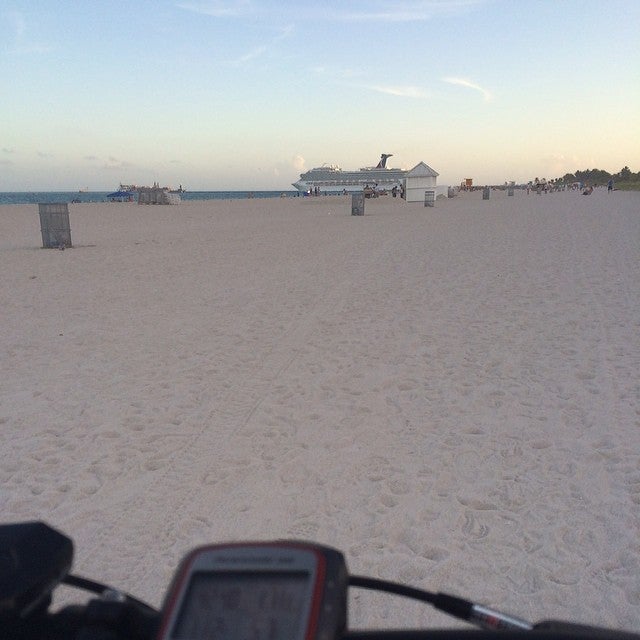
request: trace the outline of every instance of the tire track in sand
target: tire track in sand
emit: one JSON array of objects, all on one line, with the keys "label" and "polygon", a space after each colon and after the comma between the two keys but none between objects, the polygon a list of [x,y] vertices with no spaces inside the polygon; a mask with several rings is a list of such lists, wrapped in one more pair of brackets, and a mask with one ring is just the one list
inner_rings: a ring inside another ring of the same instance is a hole
[{"label": "tire track in sand", "polygon": [[[190,434],[178,440],[166,463],[149,473],[140,475],[132,471],[117,479],[118,486],[126,486],[126,500],[122,500],[123,491],[117,489],[101,501],[100,509],[119,514],[106,527],[95,528],[92,533],[94,550],[126,529],[120,525],[127,518],[127,538],[123,552],[125,565],[132,567],[127,580],[132,584],[166,583],[175,568],[176,558],[175,544],[183,544],[204,530],[209,540],[221,537],[215,532],[218,524],[209,514],[213,513],[233,519],[236,515],[229,508],[241,509],[246,488],[242,479],[260,466],[252,455],[237,455],[244,448],[236,444],[239,438],[249,442],[258,430],[247,432],[247,425],[279,379],[299,356],[309,333],[315,330],[319,320],[330,310],[344,303],[352,289],[366,272],[371,261],[384,251],[385,242],[379,242],[374,252],[364,236],[356,244],[335,243],[329,252],[317,258],[308,273],[313,274],[314,270],[329,270],[323,293],[316,297],[313,305],[295,318],[284,336],[273,342],[253,363],[254,369],[251,374],[237,377],[214,405],[204,412],[206,417],[200,426]],[[145,547],[145,518],[135,521],[135,514],[144,513],[150,503],[161,500],[164,491],[189,496],[178,505],[173,505],[152,550]],[[312,279],[316,275],[306,275],[306,285],[318,289]],[[83,552],[90,555],[93,550],[85,548]]]}]

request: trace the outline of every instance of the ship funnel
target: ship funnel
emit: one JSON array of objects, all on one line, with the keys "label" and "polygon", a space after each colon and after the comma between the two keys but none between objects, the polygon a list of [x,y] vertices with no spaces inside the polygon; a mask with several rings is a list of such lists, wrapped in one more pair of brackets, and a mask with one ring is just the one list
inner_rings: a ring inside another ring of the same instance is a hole
[{"label": "ship funnel", "polygon": [[381,154],[381,158],[376,168],[386,168],[386,162],[389,157],[392,157],[393,154]]}]

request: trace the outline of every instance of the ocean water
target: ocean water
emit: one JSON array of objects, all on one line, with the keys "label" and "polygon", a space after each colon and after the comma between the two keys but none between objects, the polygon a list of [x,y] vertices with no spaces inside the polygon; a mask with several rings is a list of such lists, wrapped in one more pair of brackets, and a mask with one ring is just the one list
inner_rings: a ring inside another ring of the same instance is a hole
[{"label": "ocean water", "polygon": [[[81,203],[108,202],[107,196],[111,191],[98,192],[64,192],[54,191],[50,192],[0,192],[0,205],[14,204],[63,203],[79,202]],[[299,195],[298,191],[293,190],[289,191],[188,191],[181,194],[182,201],[197,200],[241,199],[250,198],[278,198],[284,195],[288,197],[295,197]]]}]

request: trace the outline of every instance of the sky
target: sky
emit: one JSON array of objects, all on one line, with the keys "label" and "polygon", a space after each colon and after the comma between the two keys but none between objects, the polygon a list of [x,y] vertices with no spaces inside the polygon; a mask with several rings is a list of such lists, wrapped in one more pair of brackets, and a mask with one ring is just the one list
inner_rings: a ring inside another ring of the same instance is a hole
[{"label": "sky", "polygon": [[328,0],[304,2],[300,0],[3,0],[0,15],[0,191],[112,190],[120,183],[180,185],[189,190],[287,190],[304,170],[327,163],[349,169],[375,165],[383,152],[393,154],[387,166],[410,169],[422,160],[439,173],[438,184],[458,184],[466,177],[481,185],[555,177],[580,169],[600,168],[615,173],[625,166],[640,172],[640,2],[636,0]]}]

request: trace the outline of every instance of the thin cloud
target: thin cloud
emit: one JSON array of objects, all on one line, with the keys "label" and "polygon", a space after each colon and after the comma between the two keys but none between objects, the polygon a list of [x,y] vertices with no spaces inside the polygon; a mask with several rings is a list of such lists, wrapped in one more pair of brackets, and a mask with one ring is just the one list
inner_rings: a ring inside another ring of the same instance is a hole
[{"label": "thin cloud", "polygon": [[327,16],[335,20],[351,22],[407,22],[426,21],[439,16],[459,13],[474,8],[487,0],[416,0],[411,2],[390,3],[386,1],[374,3],[369,2],[360,9],[346,11],[341,9],[330,12]]},{"label": "thin cloud", "polygon": [[271,38],[270,42],[265,45],[261,45],[254,48],[239,57],[228,62],[229,65],[234,66],[241,66],[265,55],[278,43],[290,36],[294,29],[294,25],[288,25],[281,28],[277,31],[276,35]]},{"label": "thin cloud", "polygon": [[267,51],[267,46],[260,46],[255,48],[243,55],[239,57],[234,60],[229,61],[229,64],[233,66],[239,66],[243,65],[264,55]]},{"label": "thin cloud", "polygon": [[13,154],[16,152],[15,148],[11,148],[3,147],[2,150],[3,153],[8,154]]},{"label": "thin cloud", "polygon": [[[237,18],[250,15],[254,16],[259,13],[265,12],[254,6],[250,0],[210,0],[198,2],[176,2],[176,7],[183,10],[215,18]],[[233,66],[241,66],[263,56],[277,43],[291,36],[296,26],[291,23],[277,28],[276,33],[271,39],[268,45],[257,46],[242,55],[230,60],[226,64]]]},{"label": "thin cloud", "polygon": [[363,71],[351,69],[350,68],[338,69],[329,68],[322,66],[316,66],[311,68],[311,71],[321,76],[330,76],[334,78],[339,78],[345,80],[350,80],[354,78],[362,77],[366,75]]},{"label": "thin cloud", "polygon": [[366,75],[362,70],[344,69],[331,69],[321,66],[317,66],[311,69],[316,74],[323,77],[330,77],[335,80],[338,79],[342,84],[357,88],[393,96],[416,99],[428,99],[432,94],[426,89],[422,87],[411,85],[376,85],[365,84],[366,80],[362,77]]},{"label": "thin cloud", "polygon": [[112,156],[110,156],[107,160],[103,166],[104,169],[108,170],[112,170],[127,169],[135,166],[131,163],[126,161],[122,161]]},{"label": "thin cloud", "polygon": [[45,54],[53,51],[53,47],[44,44],[32,43],[27,44],[19,44],[15,46],[11,49],[11,53],[18,54]]},{"label": "thin cloud", "polygon": [[492,94],[488,90],[473,82],[467,79],[461,78],[451,77],[447,77],[442,80],[450,84],[461,86],[472,89],[481,93],[485,101],[488,102],[492,100],[493,98]]},{"label": "thin cloud", "polygon": [[[329,6],[331,2],[326,2],[322,10],[323,18],[343,22],[408,22],[425,21],[442,16],[459,14],[471,10],[480,5],[485,4],[489,0],[409,0],[391,3],[386,0],[355,0],[349,8],[345,8],[343,3],[335,2],[335,7]],[[175,6],[183,10],[218,18],[232,18],[263,13],[276,13],[282,15],[282,8],[275,5],[270,9],[254,5],[250,0],[203,0],[199,1],[178,1]],[[317,16],[317,8],[300,5],[295,8],[297,16],[303,20],[315,20]]]},{"label": "thin cloud", "polygon": [[284,26],[279,29],[279,33],[273,38],[273,43],[278,42],[283,40],[291,36],[295,29],[295,24],[290,24]]},{"label": "thin cloud", "polygon": [[429,93],[424,88],[413,86],[386,86],[377,85],[366,87],[370,90],[385,94],[399,97],[403,97],[419,99],[424,99],[429,97]]},{"label": "thin cloud", "polygon": [[8,14],[8,19],[13,28],[14,44],[9,48],[9,52],[13,54],[41,54],[51,52],[53,48],[49,45],[33,41],[29,39],[29,32],[26,20],[23,14],[18,12],[12,12]]},{"label": "thin cloud", "polygon": [[247,0],[234,0],[230,1],[218,0],[211,0],[207,2],[180,2],[175,5],[179,8],[188,11],[213,17],[235,17],[245,15],[251,8],[251,3]]}]

